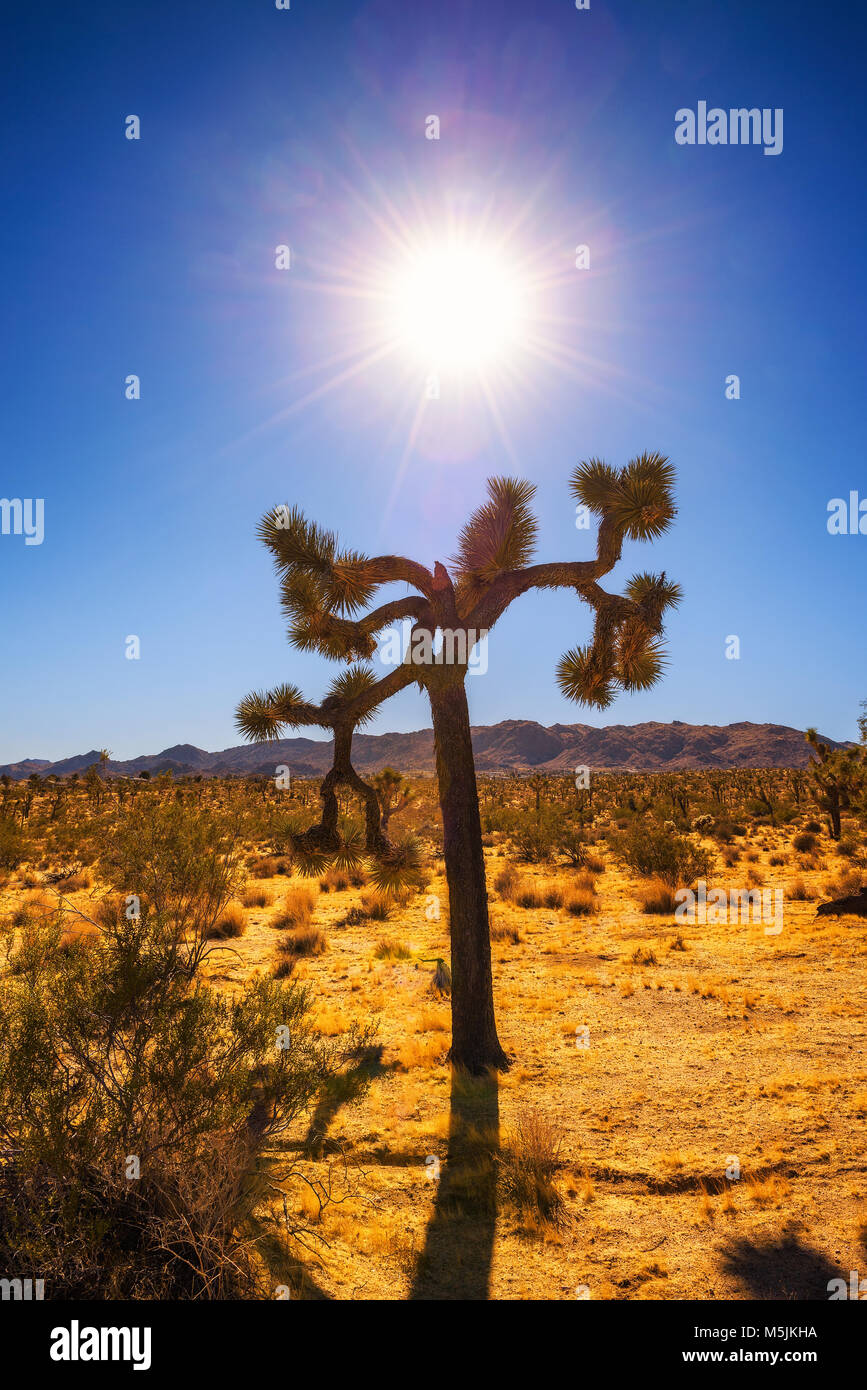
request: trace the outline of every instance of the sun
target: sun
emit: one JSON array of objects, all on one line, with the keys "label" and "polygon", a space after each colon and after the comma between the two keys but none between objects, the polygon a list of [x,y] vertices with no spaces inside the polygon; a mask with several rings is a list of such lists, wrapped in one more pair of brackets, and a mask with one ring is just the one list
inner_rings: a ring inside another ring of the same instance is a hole
[{"label": "sun", "polygon": [[391,292],[393,312],[392,332],[399,346],[411,353],[423,367],[433,370],[470,370],[484,368],[507,356],[519,345],[522,316],[522,297],[516,272],[495,249],[451,243],[414,252],[400,271],[395,274]]}]

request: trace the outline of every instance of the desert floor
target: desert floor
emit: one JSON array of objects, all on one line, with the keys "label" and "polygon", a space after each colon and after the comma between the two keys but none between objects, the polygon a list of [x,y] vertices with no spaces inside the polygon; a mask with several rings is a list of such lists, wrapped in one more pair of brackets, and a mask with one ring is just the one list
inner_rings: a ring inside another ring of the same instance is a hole
[{"label": "desert floor", "polygon": [[[761,924],[700,926],[641,914],[636,897],[640,884],[610,865],[597,879],[599,914],[583,918],[493,899],[495,992],[500,1039],[515,1063],[498,1081],[454,1082],[446,1063],[450,1010],[432,991],[433,965],[418,960],[449,954],[443,922],[429,921],[431,898],[424,894],[383,922],[336,926],[361,891],[319,894],[314,917],[329,943],[321,956],[301,961],[295,973],[313,988],[318,1027],[334,1035],[352,1018],[377,1021],[381,1047],[370,1092],[362,1101],[314,1119],[296,1141],[309,1175],[321,1178],[330,1163],[340,1201],[326,1209],[320,1227],[328,1243],[310,1259],[308,1288],[336,1298],[827,1298],[827,1281],[865,1267],[867,1068],[864,921],[816,917],[814,901],[786,901],[783,931],[769,937]],[[544,1117],[563,1133],[556,1186],[565,1200],[562,1218],[553,1225],[498,1205],[491,1152],[505,1148],[527,1111]],[[224,984],[273,963],[276,934],[269,909],[250,911],[248,930],[214,972]],[[784,886],[792,871],[765,867],[788,838],[768,833],[758,867],[767,887]],[[409,960],[384,959],[382,942],[407,949]],[[445,881],[438,874],[427,891],[446,903]],[[801,875],[818,895],[828,872]],[[489,851],[489,883],[505,861]],[[523,878],[551,879],[551,872],[527,866]],[[478,1141],[460,1149],[468,1124]],[[309,1193],[299,1203],[312,1214]]]},{"label": "desert floor", "polygon": [[[287,1187],[290,1202],[310,1224],[311,1239],[291,1277],[291,1297],[365,1298],[618,1299],[828,1299],[828,1281],[867,1267],[867,1158],[864,1141],[867,1100],[865,929],[863,919],[815,917],[816,900],[786,900],[783,931],[769,937],[761,925],[700,925],[641,913],[639,880],[625,876],[605,853],[605,870],[595,876],[599,911],[581,918],[550,908],[521,908],[490,889],[496,1006],[501,1042],[515,1062],[499,1079],[463,1080],[448,1068],[449,1005],[433,991],[434,957],[448,955],[441,859],[425,892],[381,921],[339,924],[367,890],[317,892],[313,921],[328,939],[323,953],[299,960],[294,975],[311,988],[316,1026],[338,1037],[352,1020],[377,1023],[378,1043],[365,1064],[374,1077],[367,1095],[314,1116],[288,1137],[275,1163],[292,1158],[311,1180],[330,1184],[334,1199],[320,1216],[311,1189],[294,1179]],[[547,1121],[563,1136],[555,1182],[564,1207],[554,1223],[515,1209],[504,1198],[498,1173],[526,1119]],[[247,910],[247,932],[211,957],[209,972],[216,986],[228,990],[255,971],[273,970],[282,933],[271,925],[283,897],[302,881],[279,875],[249,881],[273,899],[269,906]],[[786,887],[797,873],[817,900],[825,893],[834,863],[804,871],[791,861],[790,832],[766,830],[748,858],[767,887]],[[529,865],[518,868],[525,880],[574,880],[574,871]],[[488,848],[489,887],[506,862],[502,846]],[[26,890],[12,884],[0,909],[14,907]],[[728,885],[744,881],[737,864],[724,872]],[[789,856],[785,867],[768,866],[773,854]]]}]

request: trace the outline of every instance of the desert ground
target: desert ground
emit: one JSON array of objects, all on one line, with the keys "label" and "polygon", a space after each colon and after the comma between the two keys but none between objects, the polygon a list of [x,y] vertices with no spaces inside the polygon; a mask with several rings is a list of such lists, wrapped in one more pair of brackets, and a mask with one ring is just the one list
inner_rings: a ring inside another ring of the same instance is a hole
[{"label": "desert ground", "polygon": [[[618,807],[582,816],[582,865],[571,864],[539,836],[516,845],[515,825],[543,824],[550,787],[512,778],[485,780],[482,799],[498,1031],[513,1065],[497,1075],[471,1077],[449,1067],[450,1002],[436,962],[449,959],[448,908],[433,783],[414,778],[411,804],[392,819],[390,832],[415,833],[425,845],[425,882],[390,898],[372,889],[363,868],[304,876],[262,836],[244,845],[244,881],[228,911],[229,929],[213,938],[203,972],[214,989],[235,997],[255,975],[287,977],[309,990],[314,1031],[338,1042],[354,1023],[371,1030],[338,1088],[275,1140],[262,1157],[277,1176],[288,1160],[292,1175],[280,1187],[293,1217],[292,1255],[272,1276],[286,1297],[344,1299],[827,1299],[828,1282],[864,1265],[867,1224],[867,1076],[864,918],[816,915],[819,901],[853,892],[863,880],[863,834],[853,821],[835,842],[809,800],[779,814],[725,815],[701,833],[677,830],[711,854],[708,884],[783,891],[783,917],[770,932],[762,921],[705,923],[676,916],[670,888],[629,868],[617,851]],[[51,852],[7,876],[0,899],[8,953],[31,913],[48,912],[62,894],[67,949],[86,948],[103,885],[98,862],[50,885]],[[558,816],[558,789],[547,825]]]}]

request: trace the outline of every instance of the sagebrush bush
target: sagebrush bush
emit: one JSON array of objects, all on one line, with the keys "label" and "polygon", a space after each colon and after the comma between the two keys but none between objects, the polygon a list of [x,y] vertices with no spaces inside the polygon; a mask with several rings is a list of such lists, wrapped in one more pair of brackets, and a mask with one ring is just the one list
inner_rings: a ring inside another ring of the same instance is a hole
[{"label": "sagebrush bush", "polygon": [[0,870],[5,872],[16,868],[27,859],[29,851],[28,839],[23,831],[17,824],[7,817],[0,817]]},{"label": "sagebrush bush", "polygon": [[659,879],[673,887],[687,884],[698,878],[708,878],[713,858],[707,849],[683,835],[671,832],[662,827],[642,824],[617,837],[614,847],[618,856],[624,864],[643,876]]},{"label": "sagebrush bush", "polygon": [[[95,931],[87,950],[61,949],[68,913],[32,922],[15,947],[0,1014],[0,1266],[7,1277],[44,1277],[48,1297],[58,1299],[218,1299],[270,1297],[274,1289],[265,1256],[288,1258],[289,1219],[270,1217],[263,1201],[270,1187],[264,1149],[306,1109],[321,1100],[368,1039],[353,1029],[339,1048],[316,1035],[308,1021],[309,1000],[305,990],[256,975],[230,1000],[202,982],[202,954],[180,939],[175,922],[147,912],[131,920],[122,915]],[[194,941],[208,923],[192,922]]]},{"label": "sagebrush bush", "polygon": [[216,926],[217,920],[244,880],[244,868],[241,853],[241,822],[239,816],[182,802],[161,800],[152,792],[140,796],[127,815],[99,828],[100,877],[120,896],[133,894],[165,923],[172,922],[180,935],[194,931],[202,938]]}]

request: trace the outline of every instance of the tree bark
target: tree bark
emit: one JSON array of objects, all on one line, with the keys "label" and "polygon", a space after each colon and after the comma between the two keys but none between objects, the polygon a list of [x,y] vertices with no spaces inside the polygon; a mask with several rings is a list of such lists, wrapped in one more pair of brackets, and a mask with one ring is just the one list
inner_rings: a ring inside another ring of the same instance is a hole
[{"label": "tree bark", "polygon": [[462,671],[428,687],[432,708],[438,781],[444,833],[444,850],[450,914],[452,993],[452,1041],[450,1060],[476,1074],[489,1069],[505,1069],[510,1065],[497,1036],[494,1009],[489,926],[480,815],[466,695]]}]

